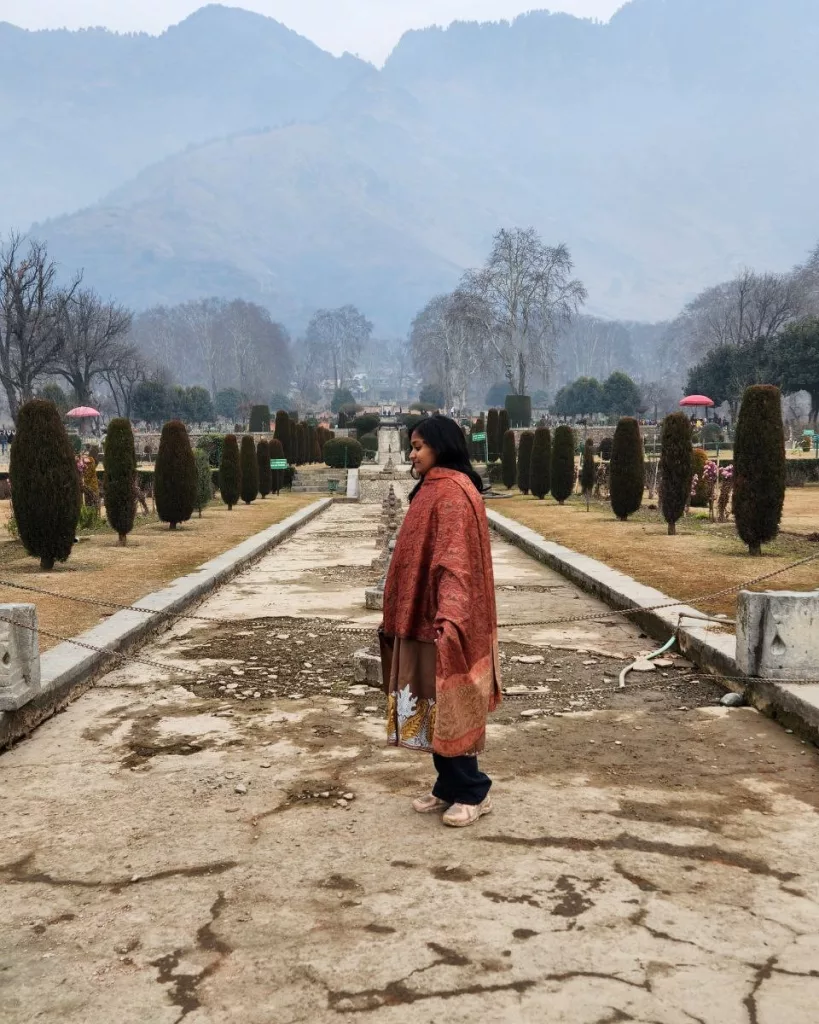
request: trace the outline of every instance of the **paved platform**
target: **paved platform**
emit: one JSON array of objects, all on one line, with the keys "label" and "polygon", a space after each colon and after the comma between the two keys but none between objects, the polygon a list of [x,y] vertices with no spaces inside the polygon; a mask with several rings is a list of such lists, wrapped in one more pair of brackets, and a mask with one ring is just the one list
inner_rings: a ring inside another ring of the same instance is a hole
[{"label": "paved platform", "polygon": [[[5,828],[0,835],[2,1017],[11,1021],[93,1024],[408,1022],[580,1024],[815,1024],[819,993],[819,785],[817,752],[751,709],[721,710],[703,690],[696,703],[672,673],[618,695],[611,685],[617,666],[647,644],[634,627],[615,620],[551,631],[519,628],[504,635],[505,668],[522,650],[541,652],[545,663],[524,668],[563,700],[541,717],[525,718],[511,696],[492,724],[484,766],[494,777],[496,812],[468,830],[446,830],[436,817],[417,817],[408,802],[431,783],[430,758],[385,747],[380,694],[353,696],[345,643],[328,617],[375,625],[362,605],[379,508],[338,504],[214,595],[198,612],[224,621],[175,628],[143,653],[169,663],[167,673],[136,664],[112,674],[0,760]],[[601,605],[497,537],[493,540],[501,620],[603,609]],[[222,671],[233,683],[215,685],[180,675],[173,666]]]}]

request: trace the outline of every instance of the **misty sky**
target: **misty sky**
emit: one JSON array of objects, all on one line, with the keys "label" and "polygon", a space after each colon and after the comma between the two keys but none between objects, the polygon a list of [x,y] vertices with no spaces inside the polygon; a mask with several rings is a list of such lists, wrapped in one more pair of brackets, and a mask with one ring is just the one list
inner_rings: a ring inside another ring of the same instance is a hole
[{"label": "misty sky", "polygon": [[[522,0],[245,0],[228,6],[240,6],[273,17],[334,53],[348,50],[376,63],[383,61],[405,30],[433,24],[447,24],[453,20],[496,20],[513,17],[530,9],[564,10],[579,16],[607,19],[625,0],[545,0],[541,3]],[[75,28],[102,25],[118,31],[142,30],[157,33],[204,5],[206,0],[0,0],[0,20],[33,29],[62,27]]]}]

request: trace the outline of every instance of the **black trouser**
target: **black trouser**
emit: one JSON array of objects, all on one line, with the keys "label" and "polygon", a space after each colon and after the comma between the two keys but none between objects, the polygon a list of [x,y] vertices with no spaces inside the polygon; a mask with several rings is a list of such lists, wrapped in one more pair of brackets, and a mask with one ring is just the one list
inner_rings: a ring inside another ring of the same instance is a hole
[{"label": "black trouser", "polygon": [[474,756],[446,757],[433,753],[434,765],[438,773],[438,778],[432,791],[434,796],[451,804],[458,803],[472,805],[480,804],[486,797],[492,784],[490,778],[478,769],[478,758]]}]

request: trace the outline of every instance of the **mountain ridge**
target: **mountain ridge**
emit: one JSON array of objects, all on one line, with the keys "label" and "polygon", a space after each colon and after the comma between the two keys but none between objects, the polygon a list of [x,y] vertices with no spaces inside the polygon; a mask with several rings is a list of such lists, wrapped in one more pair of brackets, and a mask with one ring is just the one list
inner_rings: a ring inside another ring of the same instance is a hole
[{"label": "mountain ridge", "polygon": [[[632,319],[671,317],[693,293],[749,263],[782,270],[803,258],[819,234],[819,211],[810,169],[819,153],[818,117],[809,98],[819,92],[819,65],[803,58],[819,39],[819,10],[802,0],[688,0],[634,0],[605,24],[537,11],[505,23],[463,23],[405,33],[381,71],[365,63],[312,54],[321,70],[333,69],[311,111],[276,127],[250,124],[143,165],[83,211],[37,223],[66,266],[84,265],[100,286],[138,305],[178,301],[224,288],[265,303],[293,329],[300,329],[313,307],[356,302],[388,333],[404,332],[411,316],[433,293],[453,287],[463,269],[481,262],[497,227],[532,223],[549,242],[566,241],[591,292],[590,311]],[[755,71],[773,64],[781,72],[763,88]],[[214,8],[200,23],[232,16],[229,9]],[[781,39],[792,38],[791,51],[781,51]]]}]

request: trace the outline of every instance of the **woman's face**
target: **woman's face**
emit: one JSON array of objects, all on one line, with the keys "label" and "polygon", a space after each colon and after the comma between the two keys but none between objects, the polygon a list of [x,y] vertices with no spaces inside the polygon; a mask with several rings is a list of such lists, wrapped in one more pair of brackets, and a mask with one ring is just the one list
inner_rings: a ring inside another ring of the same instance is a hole
[{"label": "woman's face", "polygon": [[424,476],[436,464],[436,452],[422,439],[418,433],[412,435],[411,444],[410,461],[419,476]]}]

